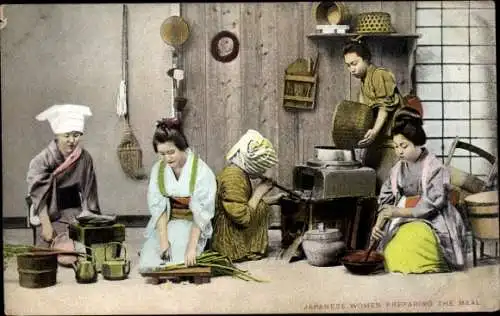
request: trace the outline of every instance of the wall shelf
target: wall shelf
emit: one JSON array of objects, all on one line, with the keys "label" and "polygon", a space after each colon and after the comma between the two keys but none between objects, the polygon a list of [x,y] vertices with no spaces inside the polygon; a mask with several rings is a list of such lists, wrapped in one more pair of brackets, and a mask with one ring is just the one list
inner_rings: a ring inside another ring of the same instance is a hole
[{"label": "wall shelf", "polygon": [[408,34],[404,33],[392,33],[368,34],[346,33],[314,33],[307,35],[308,38],[313,39],[341,38],[354,37],[361,35],[367,38],[394,38],[413,39],[417,39],[421,37],[421,34],[411,33]]}]

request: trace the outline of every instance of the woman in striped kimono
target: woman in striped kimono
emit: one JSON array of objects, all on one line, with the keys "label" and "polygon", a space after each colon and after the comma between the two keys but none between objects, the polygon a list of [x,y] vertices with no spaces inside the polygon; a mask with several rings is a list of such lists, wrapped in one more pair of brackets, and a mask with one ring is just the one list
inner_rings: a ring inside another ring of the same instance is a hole
[{"label": "woman in striped kimono", "polygon": [[450,176],[448,171],[441,161],[423,147],[426,141],[426,136],[422,126],[422,120],[416,110],[406,109],[397,114],[392,132],[396,152],[400,159],[392,169],[389,177],[384,183],[378,200],[379,205],[377,222],[372,232],[372,241],[380,240],[378,249],[384,253],[386,268],[389,272],[416,273],[445,272],[464,269],[465,225],[458,210],[451,204],[449,196],[450,192]]},{"label": "woman in striped kimono", "polygon": [[269,204],[276,203],[283,194],[263,197],[271,190],[272,185],[266,181],[260,182],[253,190],[251,180],[258,175],[262,175],[271,167],[277,163],[276,153],[271,143],[258,132],[254,130],[249,130],[230,150],[225,157],[230,164],[223,169],[217,176],[218,187],[215,218],[214,219],[214,234],[211,247],[216,251],[227,256],[234,261],[257,260],[267,255],[268,239],[268,220]]},{"label": "woman in striped kimono", "polygon": [[140,252],[139,271],[146,272],[165,265],[183,263],[187,266],[193,266],[196,262],[196,258],[205,248],[208,240],[212,235],[212,226],[211,221],[214,215],[216,188],[216,179],[214,174],[205,162],[189,148],[187,141],[181,130],[180,122],[176,119],[164,119],[159,121],[153,139],[153,146],[155,151],[159,156],[159,160],[152,166],[147,196],[147,202],[151,217],[146,227],[145,236],[146,240]]}]

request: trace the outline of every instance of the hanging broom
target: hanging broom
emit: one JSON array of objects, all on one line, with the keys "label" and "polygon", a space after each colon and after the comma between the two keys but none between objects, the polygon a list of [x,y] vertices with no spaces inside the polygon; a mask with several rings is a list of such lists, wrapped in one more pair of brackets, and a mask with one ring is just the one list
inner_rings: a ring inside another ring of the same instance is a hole
[{"label": "hanging broom", "polygon": [[129,117],[127,108],[128,104],[128,93],[127,91],[128,79],[128,14],[127,5],[123,5],[122,47],[122,75],[123,77],[120,83],[119,91],[117,101],[117,112],[118,116],[123,118],[124,122],[124,128],[123,135],[117,150],[118,156],[122,169],[127,176],[135,180],[145,179],[146,176],[142,162],[142,151],[139,143],[132,131],[129,121]]}]

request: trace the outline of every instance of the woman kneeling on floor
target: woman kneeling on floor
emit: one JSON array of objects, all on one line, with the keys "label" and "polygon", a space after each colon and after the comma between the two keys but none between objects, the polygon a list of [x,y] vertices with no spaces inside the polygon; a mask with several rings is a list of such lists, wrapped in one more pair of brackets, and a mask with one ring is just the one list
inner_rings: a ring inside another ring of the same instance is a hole
[{"label": "woman kneeling on floor", "polygon": [[166,265],[183,263],[187,266],[196,265],[196,258],[205,248],[207,241],[211,236],[213,231],[211,221],[214,215],[216,188],[216,178],[211,169],[188,146],[187,140],[182,132],[179,119],[164,119],[158,122],[153,138],[153,145],[155,152],[159,154],[159,159],[152,167],[147,197],[148,207],[151,214],[151,218],[146,228],[145,234],[146,240],[140,253],[139,272],[147,272],[154,268]]},{"label": "woman kneeling on floor", "polygon": [[279,193],[272,196],[265,196],[272,188],[272,184],[268,181],[261,181],[253,190],[251,179],[256,179],[277,163],[276,153],[271,143],[258,132],[254,130],[248,130],[229,151],[226,158],[230,164],[223,169],[217,176],[218,188],[216,210],[214,221],[214,235],[211,247],[216,251],[228,257],[234,261],[257,260],[267,255],[268,239],[268,229],[269,205],[277,202],[285,194]]},{"label": "woman kneeling on floor", "polygon": [[405,108],[397,113],[392,131],[393,139],[396,152],[400,159],[392,168],[390,177],[384,183],[378,200],[379,206],[377,222],[372,230],[372,240],[381,240],[377,248],[384,253],[386,269],[390,272],[417,273],[447,272],[464,269],[465,226],[460,214],[449,201],[450,176],[447,169],[440,160],[423,147],[426,141],[426,136],[422,126],[422,120],[417,111]]}]

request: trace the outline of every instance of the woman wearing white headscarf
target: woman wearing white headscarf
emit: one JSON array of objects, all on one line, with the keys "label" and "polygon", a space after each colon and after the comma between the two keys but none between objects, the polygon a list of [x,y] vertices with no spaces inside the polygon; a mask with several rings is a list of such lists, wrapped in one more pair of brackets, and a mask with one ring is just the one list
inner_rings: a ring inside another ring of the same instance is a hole
[{"label": "woman wearing white headscarf", "polygon": [[52,106],[38,115],[36,119],[40,121],[48,121],[55,136],[48,146],[44,149],[31,160],[27,174],[28,192],[31,204],[30,213],[30,221],[32,225],[37,226],[38,235],[37,244],[41,246],[49,246],[56,236],[67,233],[68,224],[83,212],[100,214],[96,179],[91,154],[80,146],[80,138],[83,134],[85,117],[93,115],[88,107],[82,105],[64,104]]},{"label": "woman wearing white headscarf", "polygon": [[261,182],[253,191],[250,179],[263,174],[277,163],[276,153],[271,143],[258,132],[254,130],[248,130],[226,155],[226,159],[230,164],[223,169],[217,176],[217,196],[212,245],[213,250],[227,256],[233,261],[254,260],[260,259],[267,254],[268,238],[268,216],[269,204],[274,203],[283,195],[279,195],[263,198],[272,188],[272,184],[268,182]]}]

